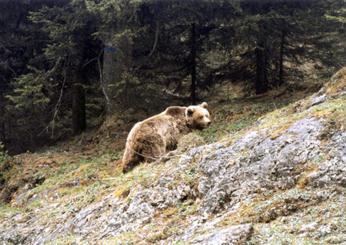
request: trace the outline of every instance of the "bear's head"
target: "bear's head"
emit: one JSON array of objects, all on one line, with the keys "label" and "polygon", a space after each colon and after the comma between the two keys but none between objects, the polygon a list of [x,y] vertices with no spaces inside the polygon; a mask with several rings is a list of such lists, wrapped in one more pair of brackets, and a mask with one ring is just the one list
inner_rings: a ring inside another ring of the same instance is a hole
[{"label": "bear's head", "polygon": [[185,115],[187,120],[188,125],[192,128],[201,130],[207,128],[211,123],[210,115],[208,109],[207,111],[208,105],[205,101],[201,105],[191,106],[187,107]]}]

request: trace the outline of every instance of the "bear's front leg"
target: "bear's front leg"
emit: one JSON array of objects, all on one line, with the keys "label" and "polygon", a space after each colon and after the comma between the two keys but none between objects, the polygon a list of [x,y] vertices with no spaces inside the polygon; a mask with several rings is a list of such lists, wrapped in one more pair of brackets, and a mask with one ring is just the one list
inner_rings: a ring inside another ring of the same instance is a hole
[{"label": "bear's front leg", "polygon": [[160,162],[166,162],[175,156],[178,152],[178,150],[172,150],[174,151],[170,151],[166,154],[160,158]]}]

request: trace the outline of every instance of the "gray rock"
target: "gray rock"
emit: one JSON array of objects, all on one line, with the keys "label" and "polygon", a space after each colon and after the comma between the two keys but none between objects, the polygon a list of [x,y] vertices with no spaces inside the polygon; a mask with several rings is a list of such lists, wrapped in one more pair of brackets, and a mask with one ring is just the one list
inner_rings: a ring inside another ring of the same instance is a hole
[{"label": "gray rock", "polygon": [[312,100],[311,101],[310,107],[320,104],[326,101],[327,99],[327,98],[326,94],[324,94],[317,96],[313,96]]},{"label": "gray rock", "polygon": [[241,225],[233,226],[227,228],[216,230],[210,233],[205,234],[198,237],[193,240],[191,244],[195,244],[195,245],[199,244],[204,245],[230,245],[243,244],[248,240],[251,235],[253,231],[253,228],[251,224],[245,224]]},{"label": "gray rock", "polygon": [[[139,185],[131,186],[131,191],[126,199],[110,194],[81,208],[71,204],[71,210],[63,209],[53,202],[31,212],[26,216],[18,214],[4,218],[0,224],[0,243],[33,244],[41,244],[53,242],[61,236],[73,236],[77,244],[99,241],[125,233],[140,233],[143,227],[155,222],[155,215],[170,207],[181,208],[186,200],[193,203],[198,210],[186,218],[185,227],[177,233],[156,242],[158,244],[172,244],[179,241],[195,244],[240,244],[253,239],[254,244],[270,244],[269,240],[279,236],[281,232],[284,236],[291,235],[298,239],[307,239],[311,237],[322,244],[326,241],[332,242],[345,241],[344,211],[340,205],[345,203],[344,193],[346,186],[346,130],[333,131],[328,140],[321,141],[321,135],[326,128],[323,119],[312,117],[307,114],[307,116],[293,123],[276,138],[271,137],[272,132],[278,126],[250,131],[231,144],[217,143],[195,147],[168,159],[165,163],[165,170],[149,184],[144,186]],[[235,223],[222,221],[241,213],[243,207],[248,205],[249,215],[248,220]],[[311,107],[330,100],[325,95],[325,89],[311,98]],[[311,219],[304,221],[305,216],[310,215],[310,206],[328,202],[339,205],[332,211],[322,205],[315,211],[311,208]],[[60,212],[56,219],[45,223],[40,220],[43,211],[48,212]],[[320,215],[327,219],[334,219],[335,224],[331,226],[319,221]],[[270,222],[274,220],[282,225],[282,230],[275,230],[274,236],[270,233],[275,225]],[[24,202],[29,198],[42,198],[42,196],[29,197],[27,191],[17,197]],[[252,228],[258,220],[263,220],[258,230]],[[263,231],[262,236],[254,233]]]},{"label": "gray rock", "polygon": [[[267,131],[259,132],[251,132],[246,136],[239,140],[229,147],[216,151],[211,155],[202,158],[199,166],[201,171],[206,177],[201,178],[198,189],[204,197],[200,212],[217,212],[223,208],[230,208],[242,199],[256,193],[277,188],[282,189],[286,189],[294,186],[300,175],[295,169],[299,167],[303,168],[306,163],[314,158],[319,152],[320,143],[318,137],[323,127],[322,122],[313,118],[305,118],[295,123],[279,137],[275,139],[270,138]],[[238,152],[249,152],[248,155],[242,155]]]}]

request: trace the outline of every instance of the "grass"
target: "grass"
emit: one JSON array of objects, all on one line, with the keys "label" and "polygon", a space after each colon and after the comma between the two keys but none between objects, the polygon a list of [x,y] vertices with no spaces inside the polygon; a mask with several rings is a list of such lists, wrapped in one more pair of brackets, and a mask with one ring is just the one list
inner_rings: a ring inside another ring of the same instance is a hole
[{"label": "grass", "polygon": [[212,143],[221,140],[230,136],[234,134],[250,128],[254,126],[262,116],[270,112],[279,110],[281,108],[286,106],[293,101],[299,99],[293,96],[286,98],[274,98],[270,99],[268,98],[252,99],[240,101],[235,102],[221,105],[215,105],[216,109],[212,113],[212,123],[210,127],[198,133],[204,138],[207,143]]},{"label": "grass", "polygon": [[294,188],[286,191],[277,191],[273,193],[265,195],[260,195],[256,198],[250,201],[246,201],[241,203],[240,207],[233,213],[218,224],[218,226],[222,227],[232,225],[236,225],[244,223],[270,223],[274,221],[278,218],[284,216],[288,216],[298,211],[316,204],[320,202],[319,198],[313,192],[305,190],[298,188]]},{"label": "grass", "polygon": [[[279,219],[269,223],[260,223],[254,225],[254,234],[248,244],[328,244],[341,243],[339,242],[329,242],[334,239],[342,239],[338,241],[345,241],[345,233],[346,229],[344,215],[345,210],[344,199],[344,194],[340,193],[342,197],[338,196],[330,197],[326,201],[317,203],[316,205],[305,208],[298,209],[297,212],[281,220]],[[326,225],[332,227],[332,232],[329,234],[322,234],[319,230],[320,227]],[[316,225],[308,230],[302,231],[303,227],[314,222]],[[321,215],[322,214],[328,214],[326,215]]]},{"label": "grass", "polygon": [[[65,155],[54,153],[46,155],[42,154],[34,157],[53,158],[56,162],[44,166],[29,161],[28,164],[17,164],[10,171],[5,173],[5,178],[22,178],[28,176],[41,175],[45,177],[45,181],[27,192],[28,200],[24,208],[17,208],[6,205],[0,205],[0,218],[4,218],[17,213],[28,213],[36,209],[41,209],[42,222],[55,219],[66,213],[71,214],[92,203],[102,200],[105,195],[113,194],[115,198],[123,199],[130,202],[135,189],[139,186],[143,188],[149,187],[164,174],[174,169],[178,161],[172,160],[165,164],[141,164],[128,173],[123,175],[120,167],[113,163],[122,156],[122,151],[103,150],[101,154],[94,153],[86,155],[69,153]],[[215,105],[216,110],[212,113],[213,121],[211,127],[198,133],[208,144],[225,139],[231,141],[242,136],[247,132],[271,128],[271,139],[281,136],[295,121],[311,116],[325,119],[336,123],[330,125],[339,127],[346,126],[346,96],[344,96],[313,107],[308,110],[299,110],[308,104],[309,99],[287,105],[298,98],[295,97],[245,100],[229,104]],[[283,192],[269,193],[250,202],[244,202],[235,213],[226,218],[218,224],[220,227],[250,222],[261,224],[255,226],[258,237],[252,241],[262,241],[262,235],[264,231],[274,244],[290,244],[298,242],[302,244],[310,244],[305,238],[297,239],[292,235],[283,236],[288,233],[275,223],[278,217],[293,214],[292,210],[285,214],[287,202],[294,202],[294,208],[298,210],[314,204],[314,200],[307,202],[304,198],[306,192],[305,186],[308,182],[308,174],[316,170],[318,163],[325,160],[327,156],[321,155],[313,161],[308,169],[304,169],[295,189]],[[158,243],[166,240],[170,237],[183,232],[189,223],[189,218],[198,214],[199,201],[190,197],[174,206],[158,211],[151,223],[145,225],[135,232],[125,232],[111,238],[107,238],[99,244],[139,244]],[[175,188],[180,184],[185,184],[194,189],[200,175],[196,166],[197,160],[190,163],[187,169],[174,175],[174,179],[170,184],[170,188]],[[55,244],[66,244],[71,243],[76,239],[72,236],[59,237]],[[188,244],[179,241],[176,245]],[[49,205],[58,206],[52,209]],[[2,156],[0,150],[0,164]]]},{"label": "grass", "polygon": [[188,200],[180,203],[177,206],[169,207],[163,210],[160,210],[156,213],[155,218],[149,225],[145,226],[142,230],[147,234],[145,240],[148,244],[156,244],[165,240],[174,235],[181,234],[189,224],[189,217],[197,212],[197,205],[192,200]]},{"label": "grass", "polygon": [[5,150],[4,146],[0,141],[0,165],[1,165],[7,160],[8,160],[9,157],[6,151]]},{"label": "grass", "polygon": [[143,241],[141,237],[138,236],[136,232],[124,232],[116,236],[105,239],[100,243],[98,244],[106,245],[108,244],[121,245],[125,244],[128,245],[143,244],[143,242],[141,243],[139,242]]},{"label": "grass", "polygon": [[0,218],[2,219],[19,213],[23,213],[25,211],[21,208],[13,207],[9,206],[11,205],[0,203]]},{"label": "grass", "polygon": [[[115,197],[131,199],[131,191],[138,185],[148,187],[161,176],[163,170],[167,170],[164,164],[153,165],[141,164],[129,173],[124,175],[116,167],[111,171],[108,162],[110,156],[105,155],[94,158],[83,159],[74,166],[63,165],[56,179],[57,181],[61,175],[65,176],[65,181],[78,178],[86,180],[96,176],[96,181],[89,183],[84,187],[65,187],[69,190],[60,189],[64,196],[70,197],[77,193],[79,207],[92,202],[104,193],[114,192]],[[243,117],[229,119],[226,124],[216,123],[210,128],[199,133],[209,142],[213,142],[233,133],[245,132],[249,129],[273,128],[274,124],[276,128],[272,133],[272,137],[278,137],[294,122],[311,114],[318,117],[326,117],[341,120],[345,112],[345,95],[344,97],[313,107],[309,112],[291,113],[290,108],[274,109],[278,107],[271,104],[264,104],[253,107],[252,111]],[[170,207],[159,212],[159,218],[155,218],[155,222],[151,224],[151,232],[147,236],[145,242],[154,243],[165,240],[174,234],[179,234],[186,226],[186,220],[198,212],[198,204],[193,200],[189,199],[176,207]],[[237,215],[223,221],[221,226],[246,222],[269,222],[285,214],[286,199],[279,197],[272,199],[266,195],[265,199],[260,199],[256,202],[243,205]],[[172,184],[172,188],[181,183],[185,183],[192,186],[200,176],[192,163],[187,170],[176,177]],[[133,232],[126,232],[110,239],[106,242],[114,242],[114,244],[138,244],[144,240]],[[294,199],[294,196],[301,196],[307,182],[306,175],[316,169],[311,164],[311,168],[307,169],[298,180],[296,192],[287,195]],[[280,237],[283,231],[274,225],[270,227],[273,241],[292,242],[298,241],[293,236],[289,236],[283,241]],[[225,109],[216,114],[220,121],[228,117]],[[295,209],[303,208],[312,203],[301,203],[297,201]],[[90,193],[91,199],[85,198],[86,192]],[[305,239],[299,239],[303,244],[309,241]],[[267,111],[272,111],[264,117],[261,116]],[[324,160],[319,158],[315,162]],[[257,125],[259,119],[261,124]],[[275,232],[279,233],[275,237]]]},{"label": "grass", "polygon": [[76,244],[76,237],[72,235],[61,235],[63,236],[59,236],[56,240],[53,241],[55,242],[48,242],[44,244],[48,245],[61,245],[72,244]]},{"label": "grass", "polygon": [[346,96],[339,97],[340,98],[323,103],[302,111],[300,112],[296,112],[292,109],[296,107],[302,106],[301,104],[307,103],[308,99],[292,104],[287,107],[280,109],[275,110],[266,114],[265,116],[260,118],[258,123],[257,123],[251,127],[251,131],[257,131],[261,129],[270,128],[272,132],[271,138],[274,139],[278,137],[284,133],[292,124],[299,120],[304,118],[313,117],[322,119],[330,121],[338,122],[338,125],[341,129],[342,125],[346,125],[346,120],[344,115],[346,114]]}]

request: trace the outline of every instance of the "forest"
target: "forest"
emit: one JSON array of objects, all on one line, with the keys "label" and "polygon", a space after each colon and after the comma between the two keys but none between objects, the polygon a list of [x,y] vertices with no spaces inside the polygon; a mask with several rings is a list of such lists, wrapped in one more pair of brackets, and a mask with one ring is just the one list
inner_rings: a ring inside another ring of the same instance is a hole
[{"label": "forest", "polygon": [[214,245],[346,244],[346,0],[0,0],[0,244],[19,245],[57,244]]},{"label": "forest", "polygon": [[324,80],[345,64],[345,1],[339,0],[317,1],[310,0],[298,1],[270,0],[258,1],[246,0],[242,1],[222,0],[211,1],[131,0],[69,0],[55,1],[49,0],[11,1],[2,0],[0,4],[0,140],[4,148],[11,153],[19,153],[66,139],[87,130],[99,127],[108,115],[117,114],[127,115],[134,111],[142,111],[148,115],[155,113],[172,104],[193,104],[213,96],[213,88],[229,84],[241,84],[244,97],[261,94],[283,86],[304,85],[303,81],[308,75],[301,69],[303,64],[311,64],[313,75]]}]

